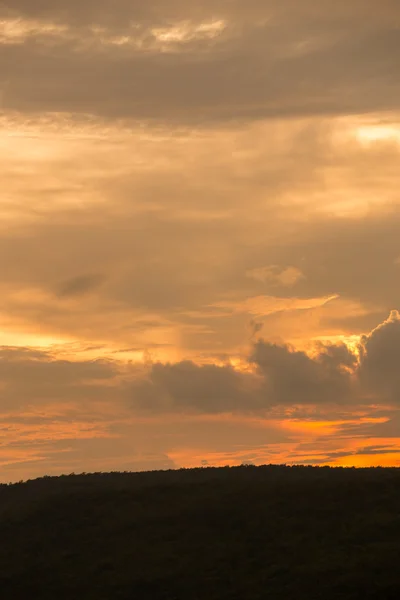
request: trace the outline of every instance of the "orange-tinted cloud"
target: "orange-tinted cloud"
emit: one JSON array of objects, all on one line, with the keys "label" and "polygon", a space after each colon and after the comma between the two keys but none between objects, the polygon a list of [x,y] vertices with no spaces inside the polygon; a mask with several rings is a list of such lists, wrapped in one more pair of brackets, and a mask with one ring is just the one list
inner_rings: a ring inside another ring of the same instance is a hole
[{"label": "orange-tinted cloud", "polygon": [[0,456],[6,477],[83,469],[167,467],[213,461],[358,462],[397,461],[399,381],[397,375],[398,335],[398,310],[400,239],[399,183],[400,135],[398,1],[281,0],[206,0],[200,3],[177,0],[70,0],[4,0],[0,5],[0,162],[3,168],[0,207],[0,413],[5,421]]}]

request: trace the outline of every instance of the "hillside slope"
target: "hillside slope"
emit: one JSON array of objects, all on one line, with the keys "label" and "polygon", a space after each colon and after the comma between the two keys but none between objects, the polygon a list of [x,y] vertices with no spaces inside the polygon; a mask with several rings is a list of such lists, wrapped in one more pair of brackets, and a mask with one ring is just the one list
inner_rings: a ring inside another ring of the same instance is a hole
[{"label": "hillside slope", "polygon": [[4,598],[73,599],[177,599],[181,600],[332,599],[394,600],[400,597],[400,469],[343,469],[267,466],[192,470],[135,474],[97,474],[47,478],[0,488],[0,589]]}]

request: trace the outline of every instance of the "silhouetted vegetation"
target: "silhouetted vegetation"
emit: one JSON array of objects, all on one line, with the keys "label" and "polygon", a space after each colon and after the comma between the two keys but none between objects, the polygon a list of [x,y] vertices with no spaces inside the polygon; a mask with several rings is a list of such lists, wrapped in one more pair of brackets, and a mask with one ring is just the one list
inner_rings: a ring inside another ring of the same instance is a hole
[{"label": "silhouetted vegetation", "polygon": [[119,473],[49,477],[17,484],[0,486],[0,589],[2,598],[74,599],[225,600],[334,599],[387,600],[400,598],[400,469],[342,469],[272,466],[263,467],[211,468],[139,474]]}]

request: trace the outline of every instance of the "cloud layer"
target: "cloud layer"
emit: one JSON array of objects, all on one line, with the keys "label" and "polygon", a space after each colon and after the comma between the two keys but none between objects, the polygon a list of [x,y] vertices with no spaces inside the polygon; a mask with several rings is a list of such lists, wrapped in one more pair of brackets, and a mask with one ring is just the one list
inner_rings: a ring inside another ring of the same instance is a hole
[{"label": "cloud layer", "polygon": [[301,8],[292,0],[282,2],[258,0],[246,3],[246,10],[240,1],[201,2],[197,7],[169,0],[144,7],[141,2],[47,2],[34,5],[28,2],[3,2],[1,10],[3,19],[1,71],[3,75],[3,107],[7,110],[29,112],[48,111],[98,115],[110,119],[153,119],[163,121],[207,123],[235,119],[256,119],[282,116],[331,115],[392,110],[398,107],[399,34],[398,23],[400,16],[397,1],[370,1],[367,10],[363,2],[352,1],[346,9],[332,0],[319,3],[312,1],[303,2]]},{"label": "cloud layer", "polygon": [[0,477],[12,477],[80,469],[141,468],[268,461],[343,464],[399,464],[399,381],[397,363],[399,337],[400,249],[399,187],[400,131],[399,77],[400,11],[398,0],[338,2],[334,0],[205,0],[201,2],[118,0],[5,0],[0,3],[0,162],[3,170],[0,203]]},{"label": "cloud layer", "polygon": [[155,414],[172,412],[227,413],[255,413],[264,414],[276,407],[327,406],[390,405],[397,406],[400,400],[400,380],[397,366],[397,355],[400,350],[400,314],[393,310],[388,319],[362,338],[356,354],[344,344],[318,344],[312,354],[284,345],[279,345],[260,340],[255,343],[247,360],[237,367],[227,364],[197,364],[189,360],[173,363],[156,362],[141,366],[133,364],[122,365],[108,360],[61,360],[44,351],[3,348],[0,355],[0,376],[3,387],[2,409],[18,405],[47,404],[59,399],[73,403],[82,403],[107,401],[129,406],[132,410]]},{"label": "cloud layer", "polygon": [[362,338],[356,354],[344,345],[317,345],[312,355],[287,346],[280,346],[260,340],[255,343],[251,355],[240,366],[207,364],[201,365],[188,361],[173,363],[150,363],[146,366],[97,360],[61,360],[42,350],[2,348],[0,358],[0,377],[2,382],[0,447],[2,451],[0,470],[3,474],[57,472],[124,468],[135,469],[245,462],[291,462],[335,464],[394,464],[400,448],[397,436],[400,383],[395,363],[386,360],[400,351],[400,314],[394,310],[388,319]]}]

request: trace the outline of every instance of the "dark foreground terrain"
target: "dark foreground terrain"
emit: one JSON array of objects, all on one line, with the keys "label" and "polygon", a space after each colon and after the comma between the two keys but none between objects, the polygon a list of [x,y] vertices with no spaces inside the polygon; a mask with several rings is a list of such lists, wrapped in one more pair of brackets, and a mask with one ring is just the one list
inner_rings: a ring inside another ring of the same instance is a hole
[{"label": "dark foreground terrain", "polygon": [[343,469],[267,466],[193,470],[135,474],[98,474],[47,478],[9,486],[0,486],[0,597],[14,599],[171,599],[187,600],[324,599],[397,600],[400,596],[400,469]]}]

